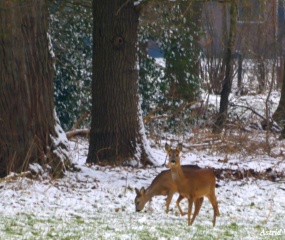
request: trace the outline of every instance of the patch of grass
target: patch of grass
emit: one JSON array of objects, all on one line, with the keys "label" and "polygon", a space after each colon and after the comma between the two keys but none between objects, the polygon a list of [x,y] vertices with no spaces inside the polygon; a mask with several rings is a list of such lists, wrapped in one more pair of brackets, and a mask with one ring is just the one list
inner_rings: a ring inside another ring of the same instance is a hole
[{"label": "patch of grass", "polygon": [[[125,213],[117,214],[109,213],[103,215],[93,216],[87,219],[80,216],[71,215],[65,218],[53,216],[47,217],[42,217],[31,214],[25,214],[19,215],[14,218],[8,217],[2,217],[0,220],[0,240],[9,239],[13,240],[30,239],[62,239],[66,240],[77,239],[125,239],[142,240],[146,239],[151,240],[162,239],[185,239],[206,240],[211,239],[215,240],[222,239],[266,239],[266,237],[260,235],[262,231],[269,231],[271,230],[260,225],[253,227],[246,226],[236,222],[232,222],[227,224],[217,226],[213,228],[209,221],[205,221],[201,219],[192,226],[188,226],[185,218],[171,216],[158,221],[150,216],[135,215],[131,216]],[[284,236],[273,236],[273,239],[282,239]]]}]

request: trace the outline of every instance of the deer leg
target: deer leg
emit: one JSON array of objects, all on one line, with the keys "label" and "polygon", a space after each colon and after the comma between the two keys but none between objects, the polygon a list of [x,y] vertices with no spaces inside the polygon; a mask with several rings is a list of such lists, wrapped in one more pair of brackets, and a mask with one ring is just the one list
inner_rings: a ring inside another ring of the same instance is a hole
[{"label": "deer leg", "polygon": [[167,196],[166,201],[166,212],[168,215],[169,210],[169,206],[173,196],[173,193],[170,192]]},{"label": "deer leg", "polygon": [[193,202],[193,198],[189,198],[188,201],[188,225],[191,225],[190,217],[191,217]]},{"label": "deer leg", "polygon": [[215,226],[216,220],[216,216],[220,216],[220,215],[217,202],[215,194],[210,194],[212,195],[208,196],[208,198],[212,205],[214,212],[213,223],[213,227]]},{"label": "deer leg", "polygon": [[198,215],[202,205],[204,198],[202,197],[200,198],[199,198],[194,201],[195,209],[193,216],[191,220],[191,223],[190,224],[192,225],[197,215]]},{"label": "deer leg", "polygon": [[180,208],[180,203],[181,201],[184,197],[181,195],[179,195],[178,200],[177,198],[176,204],[178,208],[181,215],[182,216],[186,215],[186,213],[182,211],[181,206]]}]

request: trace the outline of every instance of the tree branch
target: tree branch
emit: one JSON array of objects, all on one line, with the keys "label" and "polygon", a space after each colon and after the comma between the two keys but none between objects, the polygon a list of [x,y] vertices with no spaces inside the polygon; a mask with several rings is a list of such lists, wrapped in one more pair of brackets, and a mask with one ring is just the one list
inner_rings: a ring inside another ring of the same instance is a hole
[{"label": "tree branch", "polygon": [[[239,107],[244,108],[249,110],[253,113],[259,117],[263,120],[265,121],[267,120],[266,117],[263,116],[259,113],[250,107],[249,106],[237,105],[232,103],[228,104],[232,107]],[[277,128],[277,129],[281,131],[281,130],[280,126],[275,123],[272,119],[271,117],[269,122],[273,125],[271,126],[273,126]]]},{"label": "tree branch", "polygon": [[85,136],[89,134],[90,130],[88,129],[77,129],[75,130],[66,132],[66,135],[68,140],[75,136],[80,135],[85,135]]},{"label": "tree branch", "polygon": [[72,131],[76,130],[81,123],[89,116],[90,112],[88,111],[86,111],[77,121],[73,126],[71,129],[71,131]]},{"label": "tree branch", "polygon": [[170,115],[163,115],[157,116],[153,116],[156,112],[160,110],[162,108],[157,108],[151,111],[144,119],[144,123],[147,123],[156,119],[162,119],[173,118],[181,112],[186,108],[192,105],[197,102],[191,102],[183,104],[172,114]]}]

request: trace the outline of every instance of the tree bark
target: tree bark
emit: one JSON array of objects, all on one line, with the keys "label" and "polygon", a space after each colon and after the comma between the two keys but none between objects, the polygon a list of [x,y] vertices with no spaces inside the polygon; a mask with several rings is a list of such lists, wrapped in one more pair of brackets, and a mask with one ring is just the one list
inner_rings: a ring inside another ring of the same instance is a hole
[{"label": "tree bark", "polygon": [[230,33],[228,42],[227,46],[226,57],[226,66],[225,77],[223,87],[221,92],[220,107],[219,113],[215,123],[213,127],[213,133],[217,134],[221,133],[225,125],[227,117],[229,99],[229,95],[231,91],[232,81],[232,72],[233,58],[232,58],[234,50],[235,44],[236,33],[237,15],[237,0],[233,0],[231,1],[230,12]]},{"label": "tree bark", "polygon": [[[279,138],[284,139],[285,137],[285,71],[283,71],[283,81],[281,91],[281,95],[278,106],[276,110],[272,116],[273,119],[282,126],[283,126],[283,129],[281,133],[281,137]],[[283,61],[283,69],[285,69],[285,61]]]},{"label": "tree bark", "polygon": [[138,70],[136,66],[137,58],[136,54],[137,46],[138,14],[135,9],[133,0],[129,1],[123,0],[93,0],[93,15],[94,23],[93,36],[94,40],[93,49],[93,67],[91,124],[89,152],[87,162],[93,163],[106,162],[110,164],[132,164],[128,161],[136,158],[135,164],[141,163],[146,164],[152,162],[152,158],[148,150],[146,138],[144,134],[142,118],[139,105],[138,84]]},{"label": "tree bark", "polygon": [[27,170],[30,163],[38,163],[42,165],[49,164],[54,174],[61,172],[63,165],[63,160],[59,155],[60,149],[67,143],[63,141],[55,141],[62,130],[59,126],[55,129],[56,122],[54,110],[53,89],[53,79],[54,71],[48,43],[47,30],[48,9],[45,0],[8,1],[0,1],[0,114],[0,177],[5,176],[11,172],[19,172]]}]

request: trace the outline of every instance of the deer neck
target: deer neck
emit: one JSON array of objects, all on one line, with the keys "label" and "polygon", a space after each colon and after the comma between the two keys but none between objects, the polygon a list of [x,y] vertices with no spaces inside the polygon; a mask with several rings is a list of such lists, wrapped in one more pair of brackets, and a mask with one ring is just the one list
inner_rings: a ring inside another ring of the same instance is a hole
[{"label": "deer neck", "polygon": [[176,166],[171,167],[171,174],[173,181],[177,182],[181,182],[179,181],[184,178],[184,174],[182,170],[180,165]]},{"label": "deer neck", "polygon": [[150,200],[154,195],[155,197],[155,188],[154,190],[153,186],[151,186],[147,188],[145,193],[147,200]]}]

